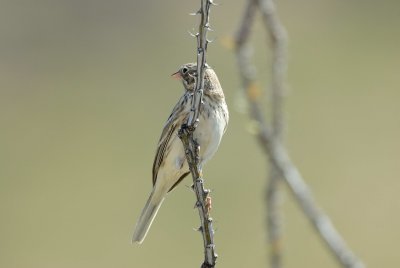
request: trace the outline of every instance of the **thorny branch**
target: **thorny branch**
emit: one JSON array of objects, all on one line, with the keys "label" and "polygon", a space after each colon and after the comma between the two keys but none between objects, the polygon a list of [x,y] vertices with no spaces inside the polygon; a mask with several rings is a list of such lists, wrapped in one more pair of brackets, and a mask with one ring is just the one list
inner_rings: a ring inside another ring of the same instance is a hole
[{"label": "thorny branch", "polygon": [[179,136],[182,141],[185,151],[187,160],[193,179],[193,190],[195,191],[197,200],[196,205],[198,209],[201,222],[199,230],[202,234],[204,243],[204,261],[201,267],[204,268],[210,268],[215,266],[217,255],[215,252],[214,237],[214,232],[212,224],[212,219],[209,214],[209,209],[207,203],[207,201],[210,190],[204,189],[201,166],[199,164],[199,159],[200,147],[194,139],[193,134],[199,122],[199,117],[200,107],[202,103],[204,83],[204,71],[206,64],[206,57],[207,45],[209,42],[207,39],[207,32],[209,29],[209,14],[210,6],[214,3],[210,0],[201,0],[201,8],[195,13],[201,15],[198,33],[195,35],[197,39],[197,76],[195,90],[193,94],[192,105],[187,124],[182,126],[179,132]]},{"label": "thorny branch", "polygon": [[[277,16],[274,4],[272,0],[248,0],[246,8],[241,22],[239,26],[235,41],[237,61],[243,87],[247,94],[247,98],[250,105],[250,111],[252,119],[258,123],[258,139],[262,147],[276,170],[287,184],[303,211],[314,227],[317,232],[340,263],[342,267],[355,268],[365,268],[364,264],[357,258],[347,246],[342,238],[333,225],[329,218],[317,205],[313,197],[309,188],[297,168],[291,161],[285,148],[279,136],[276,131],[280,131],[283,123],[280,113],[282,112],[281,97],[286,69],[286,58],[285,54],[286,46],[286,35],[284,29]],[[260,94],[256,81],[255,68],[250,61],[250,55],[247,43],[255,13],[257,9],[261,12],[266,28],[269,32],[272,43],[273,62],[272,71],[272,81],[273,101],[279,101],[273,105],[273,114],[272,131],[266,122],[258,98]]]},{"label": "thorny branch", "polygon": [[[265,0],[258,3],[269,37],[271,45],[272,57],[272,70],[270,87],[271,93],[271,108],[272,124],[271,122],[272,133],[276,141],[283,141],[284,129],[284,110],[283,106],[284,102],[283,98],[285,93],[285,82],[287,66],[287,40],[286,31],[280,22],[274,7],[273,0]],[[271,268],[278,268],[282,267],[282,219],[280,205],[280,194],[279,187],[281,176],[278,170],[271,162],[270,169],[270,177],[267,186],[266,194],[267,204],[267,215],[268,231],[271,248],[270,255]]]}]

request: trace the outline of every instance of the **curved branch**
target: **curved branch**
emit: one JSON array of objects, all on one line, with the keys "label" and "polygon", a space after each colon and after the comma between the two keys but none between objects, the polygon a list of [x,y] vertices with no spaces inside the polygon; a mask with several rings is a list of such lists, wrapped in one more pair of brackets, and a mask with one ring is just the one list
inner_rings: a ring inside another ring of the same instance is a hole
[{"label": "curved branch", "polygon": [[[287,68],[287,37],[285,28],[280,22],[278,15],[275,10],[274,4],[272,0],[259,0],[258,3],[267,32],[269,35],[269,39],[271,46],[272,59],[271,68],[272,73],[270,86],[271,94],[271,115],[272,119],[271,126],[271,130],[275,140],[283,142],[284,130],[284,105],[285,83]],[[280,198],[281,194],[279,188],[280,181],[281,177],[280,173],[275,166],[271,163],[269,178],[266,191],[267,205],[267,220],[269,232],[268,231],[271,248],[270,254],[271,258],[270,260],[272,268],[278,268],[282,267],[282,218],[280,206]]]},{"label": "curved branch", "polygon": [[[273,46],[274,59],[273,61],[272,90],[282,87],[286,70],[285,42],[286,36],[284,29],[278,19],[273,1],[271,0],[248,0],[248,5],[244,13],[236,38],[236,54],[239,71],[242,80],[243,88],[246,92],[247,98],[250,105],[251,116],[259,125],[258,138],[259,142],[276,170],[280,174],[295,197],[307,218],[308,218],[317,232],[341,265],[341,266],[351,268],[365,268],[364,264],[354,254],[347,246],[327,215],[319,208],[314,199],[309,188],[298,170],[290,159],[285,147],[276,135],[276,130],[281,130],[280,121],[282,117],[279,113],[281,112],[281,103],[274,103],[275,107],[273,126],[272,131],[269,127],[264,117],[261,105],[258,100],[259,93],[254,94],[256,86],[255,67],[251,64],[249,51],[246,45],[251,27],[251,22],[253,21],[254,11],[257,7],[261,11],[265,26],[269,31]],[[281,95],[275,95],[274,101],[281,102]],[[283,90],[277,90],[274,94],[282,94]]]}]

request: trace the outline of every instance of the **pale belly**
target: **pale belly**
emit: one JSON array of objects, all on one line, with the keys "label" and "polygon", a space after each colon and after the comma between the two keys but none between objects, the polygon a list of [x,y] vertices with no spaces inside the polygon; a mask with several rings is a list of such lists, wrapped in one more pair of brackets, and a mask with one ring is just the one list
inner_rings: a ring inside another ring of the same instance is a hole
[{"label": "pale belly", "polygon": [[[218,148],[225,130],[226,122],[222,114],[218,112],[208,115],[200,114],[199,124],[194,133],[194,138],[200,146],[200,164],[202,165],[213,157]],[[168,149],[169,153],[168,152],[169,157],[164,158],[164,163],[159,169],[157,182],[163,189],[169,189],[178,181],[181,176],[189,171],[189,169],[184,152],[183,145],[177,134],[178,129],[177,129],[170,141],[170,145]]]},{"label": "pale belly", "polygon": [[225,127],[225,123],[223,118],[217,114],[212,115],[206,119],[203,115],[201,115],[198,127],[194,133],[194,138],[200,146],[200,159],[202,165],[209,160],[210,160],[217,150],[221,141],[224,131]]}]

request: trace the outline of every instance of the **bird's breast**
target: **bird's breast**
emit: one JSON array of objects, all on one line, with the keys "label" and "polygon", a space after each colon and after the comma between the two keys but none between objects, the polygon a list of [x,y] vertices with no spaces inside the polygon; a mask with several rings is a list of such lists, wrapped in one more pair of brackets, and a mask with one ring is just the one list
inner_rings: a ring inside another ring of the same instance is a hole
[{"label": "bird's breast", "polygon": [[194,137],[200,146],[200,152],[201,162],[203,163],[207,161],[214,155],[218,148],[224,132],[227,123],[221,111],[220,107],[216,104],[210,104],[209,102],[205,101],[202,106],[202,108],[200,113],[199,124],[194,133]]}]

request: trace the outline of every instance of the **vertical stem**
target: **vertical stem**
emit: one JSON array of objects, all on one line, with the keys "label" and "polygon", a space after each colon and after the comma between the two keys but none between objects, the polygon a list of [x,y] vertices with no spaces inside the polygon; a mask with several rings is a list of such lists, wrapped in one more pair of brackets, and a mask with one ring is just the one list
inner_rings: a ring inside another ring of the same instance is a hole
[{"label": "vertical stem", "polygon": [[[284,128],[284,90],[287,65],[287,58],[286,53],[287,43],[286,32],[279,20],[272,0],[259,0],[258,2],[267,31],[269,35],[269,40],[271,45],[272,57],[271,71],[272,69],[270,86],[271,94],[271,112],[272,122],[271,126],[272,134],[276,142],[283,142]],[[266,193],[267,203],[267,221],[270,246],[270,262],[272,268],[278,268],[282,267],[282,216],[280,204],[281,196],[279,187],[280,183],[281,175],[274,165],[270,161],[270,170]]]},{"label": "vertical stem", "polygon": [[196,195],[196,206],[198,210],[201,223],[199,230],[202,233],[204,245],[204,261],[201,267],[204,268],[213,268],[216,263],[217,254],[215,253],[214,236],[214,232],[212,224],[212,219],[207,208],[207,198],[210,190],[204,189],[201,167],[199,161],[200,147],[194,139],[193,134],[198,124],[201,105],[202,103],[204,83],[204,70],[206,65],[207,37],[207,32],[209,28],[209,9],[212,4],[212,0],[201,0],[201,9],[196,13],[201,15],[199,26],[199,30],[196,35],[197,41],[197,73],[195,89],[193,94],[192,105],[187,124],[182,126],[178,134],[184,146],[186,157],[193,180],[193,189]]},{"label": "vertical stem", "polygon": [[206,54],[208,42],[207,37],[207,32],[209,28],[209,10],[212,3],[210,0],[201,0],[201,8],[197,13],[201,16],[200,20],[199,29],[198,33],[196,34],[197,42],[197,76],[194,95],[193,96],[192,108],[189,117],[187,125],[191,127],[196,127],[199,119],[199,113],[203,95],[204,83],[204,71],[206,63]]},{"label": "vertical stem", "polygon": [[271,162],[270,167],[269,179],[267,184],[266,193],[267,223],[268,235],[270,246],[270,268],[278,268],[282,267],[282,216],[280,202],[280,198],[281,194],[279,188],[279,174]]}]

